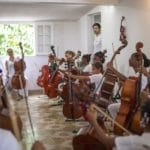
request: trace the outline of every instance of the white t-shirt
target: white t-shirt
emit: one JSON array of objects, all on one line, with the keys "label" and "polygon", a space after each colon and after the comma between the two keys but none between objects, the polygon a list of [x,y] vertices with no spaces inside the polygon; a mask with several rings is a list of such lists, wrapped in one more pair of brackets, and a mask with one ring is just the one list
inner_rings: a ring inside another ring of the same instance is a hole
[{"label": "white t-shirt", "polygon": [[141,136],[135,135],[126,136],[122,137],[117,137],[115,140],[115,142],[116,148],[113,149],[118,150],[150,150],[150,133],[145,133]]},{"label": "white t-shirt", "polygon": [[91,57],[91,61],[93,64],[94,55],[95,53],[101,51],[102,49],[102,41],[101,34],[97,35],[96,35],[94,39],[93,48]]},{"label": "white t-shirt", "polygon": [[20,150],[20,147],[17,141],[11,132],[6,130],[0,129],[0,150]]},{"label": "white t-shirt", "polygon": [[83,70],[83,72],[87,72],[91,73],[92,71],[92,64],[89,64],[85,66]]},{"label": "white t-shirt", "polygon": [[[99,92],[101,88],[101,85],[99,86],[100,83],[102,78],[102,74],[100,73],[99,74],[95,74],[88,77],[90,78],[90,82],[95,84],[95,89],[97,89],[96,94],[99,94]],[[98,86],[99,86],[99,87]]]},{"label": "white t-shirt", "polygon": [[97,35],[96,34],[94,41],[94,54],[97,52],[102,50],[102,41],[101,34]]},{"label": "white t-shirt", "polygon": [[[148,78],[143,74],[142,73],[141,86],[141,91],[145,88],[148,83]],[[128,74],[129,77],[132,76],[138,77],[139,76],[139,72],[135,73],[133,69],[131,68],[129,73]]]}]

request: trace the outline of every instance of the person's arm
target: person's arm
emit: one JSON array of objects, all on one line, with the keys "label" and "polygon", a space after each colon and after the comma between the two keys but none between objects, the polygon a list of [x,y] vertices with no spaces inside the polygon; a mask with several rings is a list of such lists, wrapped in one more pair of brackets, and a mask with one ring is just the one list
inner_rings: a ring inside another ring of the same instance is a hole
[{"label": "person's arm", "polygon": [[82,76],[74,75],[70,73],[68,73],[68,77],[71,77],[73,79],[86,80],[86,81],[90,80],[89,76]]},{"label": "person's arm", "polygon": [[9,72],[8,65],[8,61],[6,61],[5,64],[6,72],[6,76],[9,77]]},{"label": "person's arm", "polygon": [[107,136],[106,135],[103,130],[99,125],[97,121],[97,113],[94,107],[96,105],[92,104],[87,111],[87,114],[86,114],[90,123],[91,123],[96,131],[96,132],[98,136],[98,140],[106,145],[108,149],[112,149],[115,145],[115,139],[111,137]]}]

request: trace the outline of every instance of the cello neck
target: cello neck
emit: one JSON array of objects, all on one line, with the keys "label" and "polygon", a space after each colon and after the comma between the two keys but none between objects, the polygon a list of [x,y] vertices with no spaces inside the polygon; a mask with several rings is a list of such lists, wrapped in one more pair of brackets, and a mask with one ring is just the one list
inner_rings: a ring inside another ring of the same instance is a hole
[{"label": "cello neck", "polygon": [[21,57],[24,62],[24,54],[23,49],[22,42],[19,42],[19,46],[21,51]]}]

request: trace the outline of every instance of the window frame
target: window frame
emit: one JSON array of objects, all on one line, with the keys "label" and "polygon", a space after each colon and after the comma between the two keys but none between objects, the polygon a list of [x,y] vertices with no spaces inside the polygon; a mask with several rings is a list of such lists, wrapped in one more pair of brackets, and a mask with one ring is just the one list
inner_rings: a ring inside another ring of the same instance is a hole
[{"label": "window frame", "polygon": [[50,22],[35,22],[35,55],[40,56],[44,55],[48,55],[49,53],[49,51],[44,51],[45,48],[46,50],[45,46],[46,48],[46,44],[44,36],[47,34],[43,33],[43,52],[39,52],[38,49],[39,49],[39,45],[38,40],[39,42],[38,37],[39,35],[38,30],[38,26],[43,26],[43,31],[44,30],[43,32],[45,32],[45,28],[44,26],[50,26],[50,40],[49,45],[53,45],[54,43],[54,23]]}]

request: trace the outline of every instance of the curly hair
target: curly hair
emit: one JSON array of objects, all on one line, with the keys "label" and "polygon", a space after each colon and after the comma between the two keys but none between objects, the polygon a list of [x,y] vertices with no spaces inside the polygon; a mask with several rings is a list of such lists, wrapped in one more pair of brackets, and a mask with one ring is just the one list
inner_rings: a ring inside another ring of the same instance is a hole
[{"label": "curly hair", "polygon": [[94,55],[100,58],[102,64],[103,63],[105,62],[105,57],[103,53],[104,52],[98,51],[100,52],[96,52]]},{"label": "curly hair", "polygon": [[91,58],[91,54],[86,54],[82,56],[82,58],[86,59],[89,64]]},{"label": "curly hair", "polygon": [[101,62],[96,62],[91,65],[93,66],[97,69],[101,69],[102,73],[103,71],[103,66]]}]

